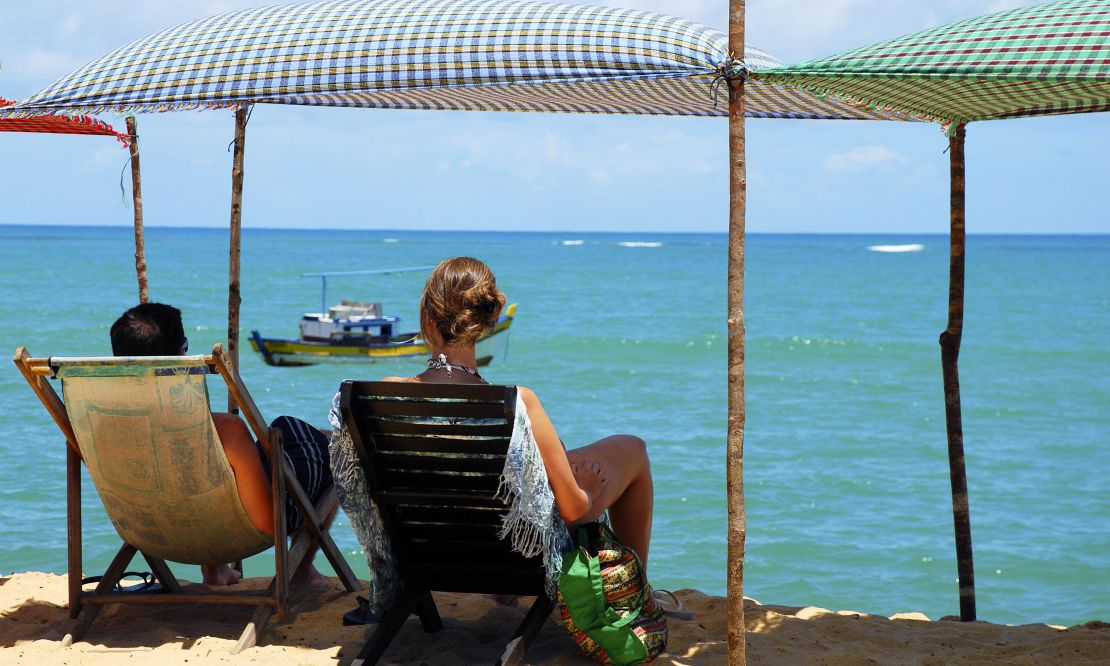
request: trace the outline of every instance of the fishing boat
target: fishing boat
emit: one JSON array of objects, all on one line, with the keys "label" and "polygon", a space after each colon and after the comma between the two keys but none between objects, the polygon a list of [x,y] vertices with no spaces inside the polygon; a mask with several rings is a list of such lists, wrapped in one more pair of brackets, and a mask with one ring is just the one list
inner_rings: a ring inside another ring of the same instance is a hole
[{"label": "fishing boat", "polygon": [[[431,270],[432,266],[365,271],[342,271],[303,273],[301,277],[320,277],[322,286],[321,312],[308,312],[301,317],[298,339],[265,338],[256,330],[251,331],[250,346],[261,355],[266,364],[276,366],[304,366],[325,363],[372,363],[408,358],[427,358],[431,351],[418,332],[401,332],[399,317],[383,314],[380,302],[343,300],[327,308],[327,278],[336,276],[375,275]],[[478,366],[488,365],[496,355],[503,355],[507,351],[508,333],[516,311],[516,303],[507,306],[496,323],[476,344]]]}]

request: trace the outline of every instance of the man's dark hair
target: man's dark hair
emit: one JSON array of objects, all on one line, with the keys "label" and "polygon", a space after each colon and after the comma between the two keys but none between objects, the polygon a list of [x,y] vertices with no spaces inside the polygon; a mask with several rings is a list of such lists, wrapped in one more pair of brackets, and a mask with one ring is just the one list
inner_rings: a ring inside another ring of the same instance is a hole
[{"label": "man's dark hair", "polygon": [[112,326],[110,332],[113,356],[172,356],[181,354],[186,342],[180,310],[172,306],[159,303],[144,303],[127,310]]}]

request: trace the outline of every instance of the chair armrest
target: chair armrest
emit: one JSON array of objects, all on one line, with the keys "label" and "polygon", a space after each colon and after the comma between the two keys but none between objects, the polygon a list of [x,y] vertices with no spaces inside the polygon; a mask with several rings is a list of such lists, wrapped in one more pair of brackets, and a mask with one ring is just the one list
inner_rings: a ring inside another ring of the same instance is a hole
[{"label": "chair armrest", "polygon": [[72,450],[83,460],[77,441],[76,436],[72,428],[64,403],[47,379],[50,374],[49,358],[32,358],[25,347],[19,346],[13,356],[13,361],[33,391],[43,404],[62,432]]},{"label": "chair armrest", "polygon": [[224,380],[232,398],[242,411],[245,419],[258,440],[263,446],[269,457],[270,449],[269,428],[242,381],[238,371],[232,368],[229,356],[223,346],[218,343],[213,346],[212,353],[212,365]]}]

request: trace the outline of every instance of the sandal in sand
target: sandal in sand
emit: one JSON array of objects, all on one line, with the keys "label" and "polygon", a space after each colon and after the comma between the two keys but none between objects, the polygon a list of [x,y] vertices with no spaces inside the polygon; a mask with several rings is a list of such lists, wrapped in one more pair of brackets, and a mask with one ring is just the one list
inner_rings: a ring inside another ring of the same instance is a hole
[{"label": "sandal in sand", "polygon": [[383,613],[372,613],[370,608],[368,599],[361,596],[357,596],[356,601],[358,605],[354,610],[349,611],[343,615],[342,624],[347,626],[373,624],[381,621]]},{"label": "sandal in sand", "polygon": [[[112,592],[162,592],[163,588],[154,575],[149,572],[125,572],[115,586]],[[99,583],[103,578],[103,576],[92,576],[83,578],[81,582],[82,586],[94,583]],[[126,578],[138,578],[139,582],[125,584]]]},{"label": "sandal in sand", "polygon": [[653,598],[658,605],[663,608],[665,616],[681,620],[691,620],[695,617],[692,612],[685,610],[685,606],[681,600],[671,592],[667,590],[652,588],[652,594]]}]

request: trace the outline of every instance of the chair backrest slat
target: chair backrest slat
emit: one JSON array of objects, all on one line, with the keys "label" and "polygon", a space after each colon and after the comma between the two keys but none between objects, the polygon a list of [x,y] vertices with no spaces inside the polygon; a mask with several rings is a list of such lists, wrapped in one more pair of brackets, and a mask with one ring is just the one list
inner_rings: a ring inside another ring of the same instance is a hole
[{"label": "chair backrest slat", "polygon": [[463,453],[453,454],[435,454],[423,451],[420,455],[398,454],[380,451],[383,468],[390,471],[410,471],[414,469],[440,473],[486,473],[500,475],[504,466],[504,454],[499,456],[486,454],[472,455]]},{"label": "chair backrest slat", "polygon": [[395,452],[490,455],[503,457],[508,448],[509,436],[492,435],[462,436],[443,436],[436,433],[398,433],[395,428],[390,428],[390,432],[382,432],[382,428],[375,428],[376,449],[380,452]]},{"label": "chair backrest slat", "polygon": [[[543,589],[544,571],[541,558],[527,559],[512,551],[508,542],[498,538],[507,507],[497,496],[514,422],[517,388],[510,386],[347,381],[342,386],[341,408],[372,495],[379,508],[397,554],[398,567],[402,576],[416,576],[433,590],[538,594]],[[474,571],[487,572],[474,578]]]}]

